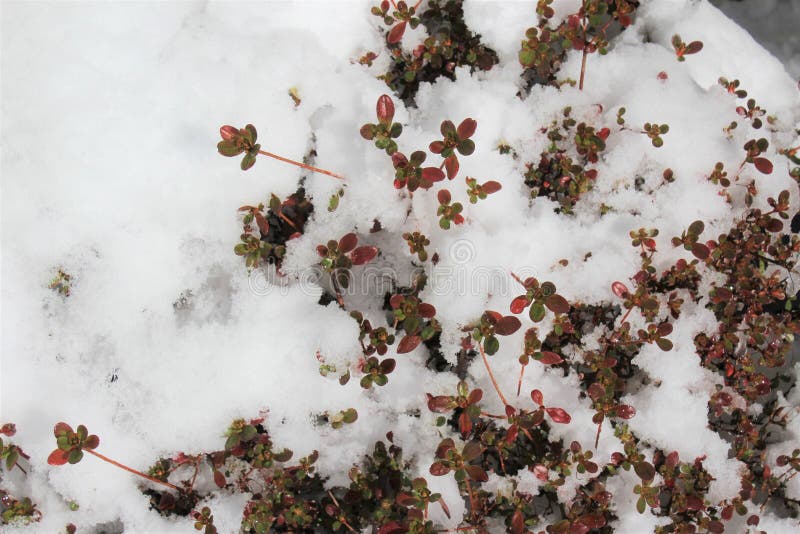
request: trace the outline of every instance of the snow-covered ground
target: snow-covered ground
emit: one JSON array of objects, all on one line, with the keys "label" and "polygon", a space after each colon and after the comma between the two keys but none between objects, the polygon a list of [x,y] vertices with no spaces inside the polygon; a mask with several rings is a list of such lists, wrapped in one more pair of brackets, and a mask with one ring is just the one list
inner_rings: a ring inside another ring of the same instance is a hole
[{"label": "snow-covered ground", "polygon": [[[788,188],[797,207],[797,188],[776,148],[798,145],[800,91],[782,63],[705,0],[649,0],[640,10],[634,26],[614,40],[612,54],[589,57],[586,89],[535,87],[527,99],[519,99],[521,67],[516,59],[524,30],[536,22],[532,2],[466,2],[466,20],[500,56],[500,64],[484,74],[458,70],[457,80],[422,86],[413,110],[396,101],[402,151],[425,147],[437,137],[441,120],[477,119],[476,153],[461,160],[463,174],[502,183],[503,189],[474,205],[468,202],[461,178],[444,184],[465,207],[466,223],[445,232],[437,226],[435,193],[402,196],[394,187],[385,156],[358,135],[360,125],[375,120],[375,100],[388,90],[373,70],[353,61],[383,45],[367,0],[322,2],[3,2],[2,9],[2,349],[0,422],[16,423],[15,443],[31,456],[29,474],[2,472],[2,486],[36,501],[42,520],[18,531],[58,532],[69,522],[90,533],[95,525],[114,523],[126,532],[188,532],[191,522],[164,518],[150,510],[135,478],[93,458],[62,468],[47,465],[54,422],[82,423],[101,437],[101,452],[144,470],[161,455],[218,449],[231,420],[265,413],[274,441],[302,456],[317,448],[321,472],[344,484],[347,469],[390,430],[424,476],[440,437],[424,393],[451,394],[458,377],[425,369],[423,349],[401,356],[387,386],[364,391],[355,379],[343,388],[334,377],[320,377],[317,353],[340,369],[355,364],[361,352],[356,322],[335,306],[318,306],[321,290],[303,278],[318,261],[315,246],[353,231],[381,250],[380,265],[409,270],[411,257],[399,235],[416,229],[426,234],[440,259],[422,299],[436,306],[443,328],[443,352],[453,358],[464,327],[488,309],[504,310],[519,292],[509,272],[551,280],[569,301],[613,301],[611,282],[628,279],[640,268],[629,230],[658,227],[659,271],[687,253],[668,244],[695,219],[705,220],[708,235],[718,235],[738,215],[705,177],[718,160],[736,166],[749,133],[741,126],[728,141],[721,130],[737,117],[735,99],[716,84],[719,77],[736,78],[776,121],[768,155],[777,170],[767,178],[755,174],[763,199]],[[672,353],[644,348],[636,363],[662,383],[643,388],[626,399],[638,412],[630,427],[647,442],[690,458],[706,455],[714,499],[733,497],[739,490],[739,462],[728,458],[729,444],[707,428],[707,398],[721,378],[702,369],[691,342],[697,331],[714,326],[712,313],[699,307],[676,320]],[[532,202],[520,176],[520,162],[534,160],[548,141],[538,132],[570,104],[576,118],[612,128],[595,189],[582,198],[573,217],[554,213],[554,203],[542,198]],[[242,230],[237,207],[293,194],[301,177],[317,208],[304,236],[289,242],[285,284],[269,287],[232,252]],[[346,175],[346,192],[336,212],[324,209],[341,182],[263,158],[247,173],[216,152],[220,124],[256,125],[263,148],[300,161],[315,136],[316,164]],[[593,411],[578,394],[577,378],[530,365],[523,386],[542,389],[548,402],[570,411],[573,423],[554,427],[553,436],[588,443],[594,438]],[[620,477],[614,490],[630,510],[612,526],[620,533],[650,532],[660,519],[634,512],[633,479]],[[516,389],[523,329],[506,339],[493,361],[502,387]],[[212,506],[220,533],[238,530],[244,497],[220,493]],[[636,132],[616,132],[616,111],[622,105],[629,124],[666,123],[671,127],[660,150]],[[431,487],[445,494],[454,517],[433,516],[452,529],[463,511],[452,477],[428,477]],[[359,421],[338,431],[316,425],[316,413],[356,407]],[[484,388],[487,411],[503,411],[477,358],[469,370],[469,381]],[[678,63],[669,40],[675,34],[705,43],[702,52]],[[764,515],[760,527],[770,532],[797,532],[798,522]],[[47,287],[60,267],[74,278],[68,299]],[[595,457],[605,460],[619,445],[607,421]],[[380,319],[381,294],[360,295],[359,310]],[[571,53],[561,71],[578,77],[581,55]],[[673,168],[677,181],[658,187],[665,167]],[[502,141],[520,155],[518,162],[497,152]],[[797,57],[786,59],[786,67],[798,77]],[[555,0],[565,14],[578,2]],[[287,93],[295,87],[302,101],[297,108]],[[376,218],[384,231],[369,234]],[[190,292],[189,305],[175,304]]]}]

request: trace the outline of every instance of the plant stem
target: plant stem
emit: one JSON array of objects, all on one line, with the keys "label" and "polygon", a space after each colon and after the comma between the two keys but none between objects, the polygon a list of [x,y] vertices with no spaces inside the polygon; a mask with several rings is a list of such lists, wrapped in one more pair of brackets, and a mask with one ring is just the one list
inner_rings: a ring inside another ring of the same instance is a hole
[{"label": "plant stem", "polygon": [[478,343],[479,350],[488,373],[494,387],[505,407],[509,405],[509,404],[505,397],[500,389],[489,364],[488,360],[481,343]]},{"label": "plant stem", "polygon": [[311,171],[320,173],[342,180],[344,179],[344,176],[334,173],[330,171],[312,166],[289,159],[263,150],[259,150],[258,153],[279,160]]},{"label": "plant stem", "polygon": [[131,473],[135,474],[150,481],[170,488],[179,492],[183,491],[180,488],[168,482],[163,481],[131,468],[93,450],[89,449],[82,449],[85,451],[95,456],[104,461]]}]

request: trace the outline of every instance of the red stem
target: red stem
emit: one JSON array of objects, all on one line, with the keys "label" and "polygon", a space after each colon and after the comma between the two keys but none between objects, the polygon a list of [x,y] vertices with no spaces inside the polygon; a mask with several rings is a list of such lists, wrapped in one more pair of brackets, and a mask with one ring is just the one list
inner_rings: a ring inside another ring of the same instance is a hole
[{"label": "red stem", "polygon": [[478,343],[479,350],[488,373],[494,387],[505,407],[509,405],[509,404],[505,397],[500,389],[489,364],[488,360],[481,343]]},{"label": "red stem", "polygon": [[334,173],[330,171],[312,166],[289,159],[260,149],[258,153],[279,160],[311,171],[320,173],[342,180],[344,179],[344,176]]},{"label": "red stem", "polygon": [[89,453],[108,463],[153,482],[170,488],[180,492],[182,491],[180,488],[168,482],[163,481],[131,468],[93,450],[89,449],[83,449],[84,451]]}]

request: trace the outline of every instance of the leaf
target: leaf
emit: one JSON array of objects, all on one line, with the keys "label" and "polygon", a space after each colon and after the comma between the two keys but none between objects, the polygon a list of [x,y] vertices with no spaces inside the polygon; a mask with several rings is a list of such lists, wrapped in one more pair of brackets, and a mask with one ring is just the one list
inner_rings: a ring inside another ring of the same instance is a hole
[{"label": "leaf", "polygon": [[340,239],[338,243],[338,247],[341,253],[346,253],[350,252],[355,249],[358,243],[358,239],[355,233],[348,233]]},{"label": "leaf", "polygon": [[69,452],[61,449],[56,449],[49,454],[47,462],[51,465],[58,466],[66,464],[68,460]]},{"label": "leaf", "polygon": [[752,160],[754,165],[762,174],[771,174],[773,171],[773,165],[770,160],[762,157],[757,157]]},{"label": "leaf", "polygon": [[524,516],[520,509],[516,509],[512,516],[511,523],[511,534],[524,534],[525,530],[524,520]]},{"label": "leaf", "polygon": [[568,424],[571,422],[571,417],[566,411],[561,408],[547,407],[545,410],[555,423]]},{"label": "leaf", "polygon": [[81,449],[77,448],[70,450],[67,456],[67,461],[71,464],[75,464],[79,462],[83,457],[83,453]]},{"label": "leaf", "polygon": [[654,479],[655,475],[655,469],[651,463],[644,461],[639,462],[635,462],[633,466],[636,473],[643,481],[650,481]]},{"label": "leaf", "polygon": [[536,359],[544,364],[549,365],[561,364],[564,360],[557,354],[553,352],[547,351],[541,351],[541,357]]},{"label": "leaf", "polygon": [[238,129],[230,125],[225,125],[220,128],[220,134],[222,139],[227,140],[231,139],[239,135]]},{"label": "leaf", "polygon": [[61,435],[69,433],[73,433],[72,427],[66,423],[62,422],[58,422],[54,427],[54,433],[55,437],[59,437]]},{"label": "leaf", "polygon": [[475,459],[482,454],[482,448],[479,441],[469,441],[465,446],[462,452],[462,457],[465,462],[470,462]]},{"label": "leaf", "polygon": [[434,306],[430,304],[426,303],[419,303],[417,310],[420,316],[427,319],[433,318],[436,314],[436,310]]},{"label": "leaf", "polygon": [[655,342],[659,348],[663,351],[669,351],[673,348],[673,344],[669,339],[663,338],[657,338],[656,337]]},{"label": "leaf", "polygon": [[446,205],[450,204],[451,200],[451,195],[449,191],[450,190],[444,189],[440,190],[437,194],[437,198],[440,204],[442,205]]},{"label": "leaf", "polygon": [[640,496],[638,500],[637,499],[636,508],[638,512],[638,513],[642,514],[645,512],[646,508],[646,503],[644,497]]},{"label": "leaf", "polygon": [[365,264],[374,259],[378,252],[377,248],[373,246],[363,246],[355,249],[350,256],[352,261],[353,265],[361,265]]},{"label": "leaf", "polygon": [[531,391],[531,397],[534,402],[538,405],[540,405],[540,406],[544,404],[543,399],[543,395],[541,391],[537,389],[535,389]]},{"label": "leaf", "polygon": [[226,140],[220,141],[217,145],[218,152],[222,155],[228,157],[232,157],[236,156],[244,151],[244,150],[236,141],[231,139],[232,140]]},{"label": "leaf", "polygon": [[83,444],[83,448],[92,450],[98,447],[100,441],[98,435],[89,435]]},{"label": "leaf", "polygon": [[430,143],[429,148],[430,151],[435,154],[440,154],[444,149],[444,143],[441,141],[435,141]]},{"label": "leaf", "polygon": [[459,169],[459,163],[458,158],[454,155],[453,155],[445,159],[445,169],[447,172],[447,177],[452,180],[457,174]]},{"label": "leaf", "polygon": [[511,313],[520,314],[525,308],[529,303],[527,295],[522,295],[515,298],[512,302],[510,308]]},{"label": "leaf", "polygon": [[705,245],[701,243],[697,242],[692,245],[691,253],[700,260],[704,260],[708,258],[710,254],[710,249]]},{"label": "leaf", "polygon": [[553,294],[548,297],[545,301],[546,306],[555,313],[568,313],[570,309],[569,303],[561,296],[557,294]]},{"label": "leaf", "polygon": [[224,488],[226,485],[226,480],[224,476],[220,471],[216,470],[214,470],[213,475],[215,484],[220,488]]},{"label": "leaf", "polygon": [[690,224],[688,231],[689,235],[699,236],[704,230],[704,224],[701,220],[697,220]]},{"label": "leaf", "polygon": [[445,137],[452,137],[458,134],[455,126],[452,121],[448,120],[444,120],[440,126],[440,130],[441,134]]},{"label": "leaf", "polygon": [[457,148],[458,152],[463,155],[466,156],[473,154],[475,149],[475,143],[470,139],[464,139],[458,143]]},{"label": "leaf", "polygon": [[376,114],[379,122],[387,126],[391,125],[395,110],[394,104],[390,96],[383,94],[378,99],[376,106]]},{"label": "leaf", "polygon": [[611,286],[612,291],[617,297],[625,299],[629,295],[629,291],[627,287],[622,282],[614,281]]},{"label": "leaf", "polygon": [[441,181],[446,177],[443,171],[436,167],[427,167],[422,169],[421,174],[422,179],[431,182],[437,182]]},{"label": "leaf", "polygon": [[450,468],[441,462],[435,462],[430,466],[429,471],[433,476],[441,476],[445,475],[450,472]]},{"label": "leaf", "polygon": [[256,160],[256,156],[252,153],[248,152],[244,157],[241,162],[241,170],[245,171],[251,168],[254,164]]},{"label": "leaf", "polygon": [[495,333],[499,335],[505,336],[510,335],[516,332],[521,326],[521,322],[516,317],[512,316],[505,316],[498,321],[495,326]]},{"label": "leaf", "polygon": [[387,35],[387,43],[391,45],[399,42],[402,38],[406,28],[406,21],[403,21],[391,28]]},{"label": "leaf", "polygon": [[417,336],[411,336],[407,335],[400,341],[397,347],[397,353],[402,354],[410,352],[416,348],[421,342],[421,337]]},{"label": "leaf", "polygon": [[693,41],[686,46],[684,54],[693,54],[697,53],[702,50],[704,44],[700,41]]},{"label": "leaf", "polygon": [[539,302],[534,302],[530,308],[529,315],[532,321],[537,322],[542,321],[544,317],[546,312],[545,308],[543,304]]},{"label": "leaf", "polygon": [[625,419],[630,419],[636,415],[636,411],[635,408],[629,405],[622,404],[617,406],[614,410],[616,416]]},{"label": "leaf", "polygon": [[473,481],[482,482],[488,481],[488,476],[484,469],[479,466],[475,465],[469,465],[464,468],[469,476]]},{"label": "leaf", "polygon": [[465,118],[459,125],[457,129],[457,134],[459,139],[463,140],[468,138],[472,136],[476,130],[477,126],[477,121],[471,118]]},{"label": "leaf", "polygon": [[498,351],[500,347],[499,340],[494,336],[490,336],[486,338],[483,344],[484,349],[487,355],[494,355]]},{"label": "leaf", "polygon": [[502,189],[502,185],[496,181],[488,181],[481,185],[481,190],[487,194],[491,194],[496,192]]},{"label": "leaf", "polygon": [[396,360],[391,358],[387,358],[380,363],[379,367],[382,374],[389,374],[395,369],[396,365]]}]

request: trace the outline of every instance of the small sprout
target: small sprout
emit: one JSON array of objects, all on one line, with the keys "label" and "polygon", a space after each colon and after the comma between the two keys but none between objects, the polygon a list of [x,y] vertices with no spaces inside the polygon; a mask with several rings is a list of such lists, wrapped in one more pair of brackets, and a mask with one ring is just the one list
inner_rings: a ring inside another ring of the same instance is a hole
[{"label": "small sprout", "polygon": [[651,140],[653,146],[657,148],[663,146],[663,140],[660,136],[668,133],[670,127],[666,124],[661,124],[661,125],[654,123],[652,124],[648,122],[644,124],[643,130]]},{"label": "small sprout", "polygon": [[385,150],[388,155],[394,154],[398,150],[397,143],[393,140],[401,135],[402,131],[402,125],[393,121],[395,110],[394,104],[392,98],[385,94],[379,97],[376,106],[377,124],[368,123],[363,125],[360,130],[361,136],[367,140],[374,140],[375,146],[380,149]]},{"label": "small sprout", "polygon": [[741,82],[737,79],[730,81],[723,77],[720,77],[718,81],[719,85],[726,89],[729,94],[735,94],[739,98],[744,98],[748,95],[747,91],[738,88]]},{"label": "small sprout", "polygon": [[624,126],[625,122],[624,115],[626,112],[626,108],[624,107],[620,107],[617,113],[617,117],[616,121],[618,125],[623,126]]},{"label": "small sprout", "polygon": [[206,506],[200,511],[191,511],[191,517],[195,520],[194,526],[195,530],[203,531],[203,534],[217,534],[218,531],[214,525],[214,519],[212,514],[210,508]]},{"label": "small sprout", "polygon": [[258,432],[255,426],[247,423],[244,419],[235,419],[232,423],[225,434],[227,438],[225,445],[225,450],[231,451],[239,447],[245,442],[251,441],[255,438]]},{"label": "small sprout", "polygon": [[685,61],[685,56],[697,53],[701,51],[703,47],[703,43],[700,41],[693,41],[688,44],[684,43],[679,35],[675,34],[672,38],[672,44],[676,54],[677,59],[682,62]]},{"label": "small sprout", "polygon": [[561,408],[555,407],[549,407],[545,406],[542,392],[535,388],[531,393],[531,398],[537,405],[541,406],[554,422],[562,424],[569,424],[571,421],[571,417],[566,411]]},{"label": "small sprout", "polygon": [[428,167],[422,168],[421,165],[426,158],[426,154],[421,151],[416,151],[411,154],[410,158],[399,152],[395,152],[391,157],[395,170],[394,188],[399,189],[406,187],[412,192],[419,188],[428,189],[435,183],[443,180],[445,176],[443,172],[437,167]]},{"label": "small sprout", "polygon": [[295,87],[291,87],[288,91],[288,95],[290,96],[294,103],[295,108],[299,106],[300,105],[302,101],[299,95],[299,90]]},{"label": "small sprout", "polygon": [[417,254],[419,260],[423,262],[428,259],[428,254],[425,248],[426,246],[430,245],[430,240],[425,235],[416,231],[412,233],[404,233],[402,237],[408,243],[410,254]]},{"label": "small sprout", "polygon": [[333,429],[337,429],[341,428],[346,424],[352,424],[358,419],[358,412],[353,408],[349,408],[332,414],[326,411],[320,417],[321,421],[329,423]]},{"label": "small sprout", "polygon": [[71,294],[71,290],[72,276],[66,272],[62,268],[58,268],[56,275],[50,282],[48,286],[51,289],[61,296],[65,298],[69,297]]},{"label": "small sprout", "polygon": [[386,38],[387,44],[391,46],[396,45],[401,41],[407,26],[409,26],[413,29],[417,27],[420,23],[420,19],[415,16],[416,8],[419,4],[409,7],[404,0],[399,0],[396,4],[392,1],[395,10],[390,14],[390,4],[389,0],[382,0],[380,7],[376,6],[372,7],[371,12],[374,15],[382,19],[387,26],[392,26],[388,32]]},{"label": "small sprout", "polygon": [[693,222],[685,232],[683,232],[680,238],[676,237],[672,237],[672,243],[675,247],[683,245],[685,249],[691,251],[694,256],[701,260],[707,259],[710,254],[710,250],[708,246],[699,241],[699,235],[703,232],[705,227],[703,222],[698,220]]},{"label": "small sprout", "polygon": [[500,183],[496,181],[488,181],[479,185],[476,178],[466,177],[467,188],[468,186],[467,192],[469,196],[470,203],[474,204],[477,203],[478,199],[485,199],[488,195],[499,191],[502,187]]},{"label": "small sprout", "polygon": [[83,449],[90,451],[99,446],[99,438],[95,435],[89,435],[87,429],[84,425],[78,425],[77,431],[73,431],[72,427],[62,422],[55,425],[54,432],[57,442],[58,448],[51,452],[48,458],[48,464],[57,466],[63,465],[67,463],[74,464],[78,463],[83,457]]},{"label": "small sprout", "polygon": [[361,387],[365,389],[370,389],[374,383],[379,386],[385,386],[388,382],[388,375],[395,369],[396,363],[395,359],[389,358],[380,361],[374,356],[367,359],[361,370],[365,373],[360,382]]},{"label": "small sprout", "polygon": [[344,189],[340,189],[332,195],[329,200],[328,207],[328,212],[334,212],[338,207],[340,203],[340,199],[344,196]]},{"label": "small sprout", "polygon": [[764,137],[757,140],[751,139],[744,145],[744,149],[746,152],[745,162],[753,164],[760,173],[767,174],[771,174],[773,171],[773,164],[769,159],[759,156],[768,149],[769,143]]},{"label": "small sprout", "polygon": [[461,214],[463,207],[461,203],[457,202],[451,204],[451,195],[449,191],[445,189],[438,192],[437,197],[440,205],[437,211],[437,215],[440,216],[439,226],[445,230],[449,229],[452,223],[458,225],[464,223],[464,218]]},{"label": "small sprout", "polygon": [[410,352],[416,348],[421,342],[430,340],[441,328],[435,318],[436,310],[433,305],[421,301],[418,297],[411,295],[395,294],[390,298],[389,302],[392,309],[396,324],[400,325],[405,332],[405,336],[398,342],[397,353],[402,354]]},{"label": "small sprout", "polygon": [[497,312],[489,310],[482,315],[479,324],[472,329],[472,338],[483,345],[486,354],[491,355],[495,354],[500,348],[500,342],[496,336],[506,336],[511,335],[521,328],[521,322],[514,315],[504,316]]},{"label": "small sprout", "polygon": [[532,276],[524,280],[516,279],[526,289],[526,293],[517,297],[511,302],[510,309],[512,313],[517,314],[521,313],[530,306],[529,314],[532,321],[539,323],[544,319],[547,309],[556,314],[565,314],[569,312],[570,306],[567,300],[556,292],[556,286],[551,282],[545,282],[540,284],[538,280]]}]

